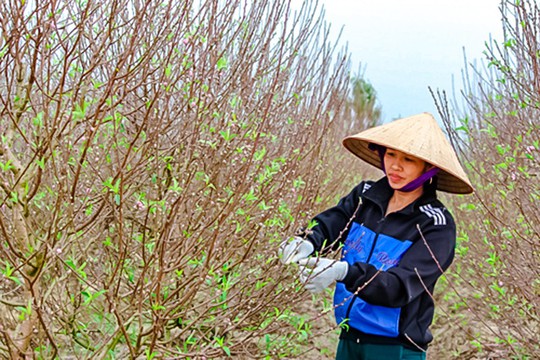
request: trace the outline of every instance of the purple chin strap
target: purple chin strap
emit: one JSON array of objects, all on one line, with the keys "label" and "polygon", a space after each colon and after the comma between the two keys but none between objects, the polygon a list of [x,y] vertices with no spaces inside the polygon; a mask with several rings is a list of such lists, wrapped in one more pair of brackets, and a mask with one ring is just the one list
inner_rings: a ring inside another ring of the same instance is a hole
[{"label": "purple chin strap", "polygon": [[400,187],[399,191],[406,192],[410,192],[418,188],[433,177],[439,172],[439,168],[435,167],[433,167],[414,180],[410,182],[401,188]]},{"label": "purple chin strap", "polygon": [[[422,186],[427,181],[434,177],[439,171],[439,168],[433,167],[414,180],[410,182],[398,190],[404,192],[410,192]],[[384,163],[384,156],[386,151],[386,147],[372,143],[371,142],[368,146],[369,149],[378,152],[381,162],[381,167],[384,173],[386,174]]]}]

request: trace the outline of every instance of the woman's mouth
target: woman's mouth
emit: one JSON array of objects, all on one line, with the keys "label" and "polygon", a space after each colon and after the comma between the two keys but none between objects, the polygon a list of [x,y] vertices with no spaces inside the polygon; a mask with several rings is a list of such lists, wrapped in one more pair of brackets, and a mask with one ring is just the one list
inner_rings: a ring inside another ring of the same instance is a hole
[{"label": "woman's mouth", "polygon": [[391,181],[394,183],[400,182],[402,179],[402,177],[394,174],[389,174],[388,177],[390,180]]}]

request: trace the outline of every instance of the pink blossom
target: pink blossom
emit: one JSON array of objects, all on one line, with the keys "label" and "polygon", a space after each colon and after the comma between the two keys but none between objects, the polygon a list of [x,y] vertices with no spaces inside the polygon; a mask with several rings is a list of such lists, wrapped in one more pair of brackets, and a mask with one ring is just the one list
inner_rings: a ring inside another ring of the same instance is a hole
[{"label": "pink blossom", "polygon": [[531,145],[529,146],[527,146],[525,150],[526,152],[530,154],[531,153],[535,150],[535,147]]},{"label": "pink blossom", "polygon": [[511,174],[511,178],[514,182],[517,178],[517,174],[514,172],[512,172]]},{"label": "pink blossom", "polygon": [[144,210],[145,208],[145,206],[143,202],[139,200],[135,204],[135,208],[139,210]]}]

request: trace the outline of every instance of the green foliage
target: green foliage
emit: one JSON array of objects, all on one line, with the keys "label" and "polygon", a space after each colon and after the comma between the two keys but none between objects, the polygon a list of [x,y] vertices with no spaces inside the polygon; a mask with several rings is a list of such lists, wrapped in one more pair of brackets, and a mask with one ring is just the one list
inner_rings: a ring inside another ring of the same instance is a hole
[{"label": "green foliage", "polygon": [[343,107],[350,95],[346,56],[318,52],[324,46],[322,22],[314,21],[319,10],[307,3],[294,21],[286,21],[288,5],[281,2],[227,3],[151,2],[142,7],[129,0],[104,3],[77,1],[8,2],[0,5],[5,36],[0,41],[0,96],[2,101],[0,167],[2,199],[0,209],[2,286],[0,354],[7,358],[65,358],[75,355],[85,358],[220,358],[256,355],[286,358],[312,350],[312,339],[323,336],[329,328],[313,330],[318,320],[297,306],[305,296],[303,289],[276,259],[277,245],[351,186],[360,173],[338,149],[345,130],[358,126]]},{"label": "green foliage", "polygon": [[437,356],[446,357],[452,348],[454,358],[493,357],[520,359],[540,357],[540,347],[535,339],[540,328],[540,299],[537,285],[540,278],[538,263],[540,251],[540,236],[539,189],[537,178],[540,174],[539,149],[540,128],[537,121],[539,115],[537,83],[536,57],[530,46],[538,41],[535,35],[517,24],[526,24],[525,28],[539,28],[538,20],[529,16],[537,11],[531,2],[521,2],[516,6],[510,1],[503,1],[503,10],[509,17],[503,22],[507,35],[501,46],[489,45],[486,54],[490,67],[497,70],[482,79],[480,87],[489,91],[476,91],[467,95],[468,108],[459,110],[467,114],[455,123],[445,118],[446,126],[455,130],[450,134],[456,148],[461,149],[468,172],[476,191],[471,198],[460,197],[453,202],[459,230],[455,267],[448,276],[453,280],[446,285],[443,307],[448,316],[457,316],[462,321],[446,330],[445,334],[452,332],[455,342],[443,341],[446,348]]}]

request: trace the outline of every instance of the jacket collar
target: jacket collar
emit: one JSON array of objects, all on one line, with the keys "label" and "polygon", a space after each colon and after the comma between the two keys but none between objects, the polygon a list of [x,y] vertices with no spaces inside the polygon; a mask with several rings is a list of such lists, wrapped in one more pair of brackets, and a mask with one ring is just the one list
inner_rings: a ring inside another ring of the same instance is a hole
[{"label": "jacket collar", "polygon": [[[371,201],[379,206],[383,214],[385,213],[390,199],[394,191],[389,184],[386,176],[377,181],[368,189],[362,194],[362,198]],[[437,183],[437,177],[434,177],[432,183],[424,184],[424,192],[419,198],[399,211],[398,213],[409,215],[417,211],[418,207],[425,204],[431,203],[437,199],[436,193]]]}]

